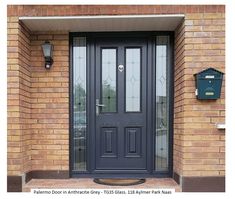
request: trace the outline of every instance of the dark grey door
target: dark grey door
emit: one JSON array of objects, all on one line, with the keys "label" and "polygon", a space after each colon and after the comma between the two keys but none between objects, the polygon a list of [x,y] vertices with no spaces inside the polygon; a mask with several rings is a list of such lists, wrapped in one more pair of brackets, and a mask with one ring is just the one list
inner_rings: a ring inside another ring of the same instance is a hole
[{"label": "dark grey door", "polygon": [[95,171],[128,171],[132,170],[139,171],[147,171],[147,156],[148,152],[147,141],[146,115],[147,109],[147,67],[147,40],[143,38],[103,38],[95,41],[95,78],[96,88],[95,92],[96,100],[96,121],[95,142],[93,147],[95,155],[94,166]]}]

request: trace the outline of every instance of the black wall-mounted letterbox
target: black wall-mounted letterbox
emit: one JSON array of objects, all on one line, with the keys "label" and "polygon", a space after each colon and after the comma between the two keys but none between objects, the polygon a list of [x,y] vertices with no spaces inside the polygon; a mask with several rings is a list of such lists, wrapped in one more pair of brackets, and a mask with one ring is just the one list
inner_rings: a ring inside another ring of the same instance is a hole
[{"label": "black wall-mounted letterbox", "polygon": [[216,99],[220,98],[221,88],[222,87],[223,73],[213,68],[209,68],[207,69],[202,71],[196,74],[194,74],[196,83],[196,89],[195,93],[197,97],[197,99]]}]

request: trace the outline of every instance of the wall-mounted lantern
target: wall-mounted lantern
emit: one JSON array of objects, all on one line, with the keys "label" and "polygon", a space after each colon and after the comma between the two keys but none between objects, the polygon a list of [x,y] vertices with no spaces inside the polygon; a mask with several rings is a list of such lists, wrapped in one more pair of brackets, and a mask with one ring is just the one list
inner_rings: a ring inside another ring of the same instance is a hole
[{"label": "wall-mounted lantern", "polygon": [[220,98],[222,84],[223,76],[224,73],[221,72],[213,68],[209,68],[207,69],[202,71],[196,74],[194,74],[196,83],[196,90],[195,92],[197,99],[204,100],[204,99],[208,100],[209,99],[216,99]]},{"label": "wall-mounted lantern", "polygon": [[51,45],[49,41],[45,41],[45,42],[46,43],[42,44],[42,48],[45,60],[45,67],[46,69],[50,69],[50,68],[53,63],[53,58],[52,60],[53,52],[53,47],[52,43]]}]

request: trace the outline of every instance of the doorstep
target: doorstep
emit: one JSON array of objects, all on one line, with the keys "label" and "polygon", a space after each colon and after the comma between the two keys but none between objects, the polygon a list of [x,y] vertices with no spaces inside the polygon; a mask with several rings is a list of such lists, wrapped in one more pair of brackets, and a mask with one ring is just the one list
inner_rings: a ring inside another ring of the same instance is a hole
[{"label": "doorstep", "polygon": [[24,185],[22,191],[25,192],[30,192],[32,188],[33,189],[64,189],[68,188],[75,189],[90,189],[88,188],[97,189],[121,189],[125,188],[136,189],[159,189],[164,188],[175,189],[176,192],[181,192],[181,187],[171,178],[147,178],[145,183],[137,185],[127,186],[110,186],[97,184],[93,182],[93,178],[84,178],[76,179],[72,178],[70,179],[33,179]]}]

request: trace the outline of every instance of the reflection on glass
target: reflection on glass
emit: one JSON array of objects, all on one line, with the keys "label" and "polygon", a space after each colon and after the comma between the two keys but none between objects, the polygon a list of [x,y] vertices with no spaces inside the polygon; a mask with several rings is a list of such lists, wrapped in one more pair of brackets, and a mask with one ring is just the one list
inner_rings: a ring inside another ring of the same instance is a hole
[{"label": "reflection on glass", "polygon": [[168,66],[167,68],[168,53],[167,53],[169,42],[169,37],[167,36],[157,36],[156,41],[156,148],[155,157],[156,155],[155,162],[156,160],[155,169],[158,171],[167,171],[168,169],[168,135],[169,131],[168,118],[168,107],[169,101],[168,92],[169,88],[168,83]]},{"label": "reflection on glass", "polygon": [[74,115],[73,119],[74,139],[73,137],[74,145],[74,164],[73,169],[76,171],[86,171],[86,37],[75,37],[73,40],[73,97],[74,95],[73,102]]},{"label": "reflection on glass", "polygon": [[140,111],[140,66],[140,48],[129,48],[127,49],[126,50],[126,112],[135,112]]},{"label": "reflection on glass", "polygon": [[116,60],[116,49],[102,49],[102,95],[101,93],[102,99],[102,104],[104,104],[104,107],[102,107],[102,112],[116,112],[116,69],[117,65]]}]

